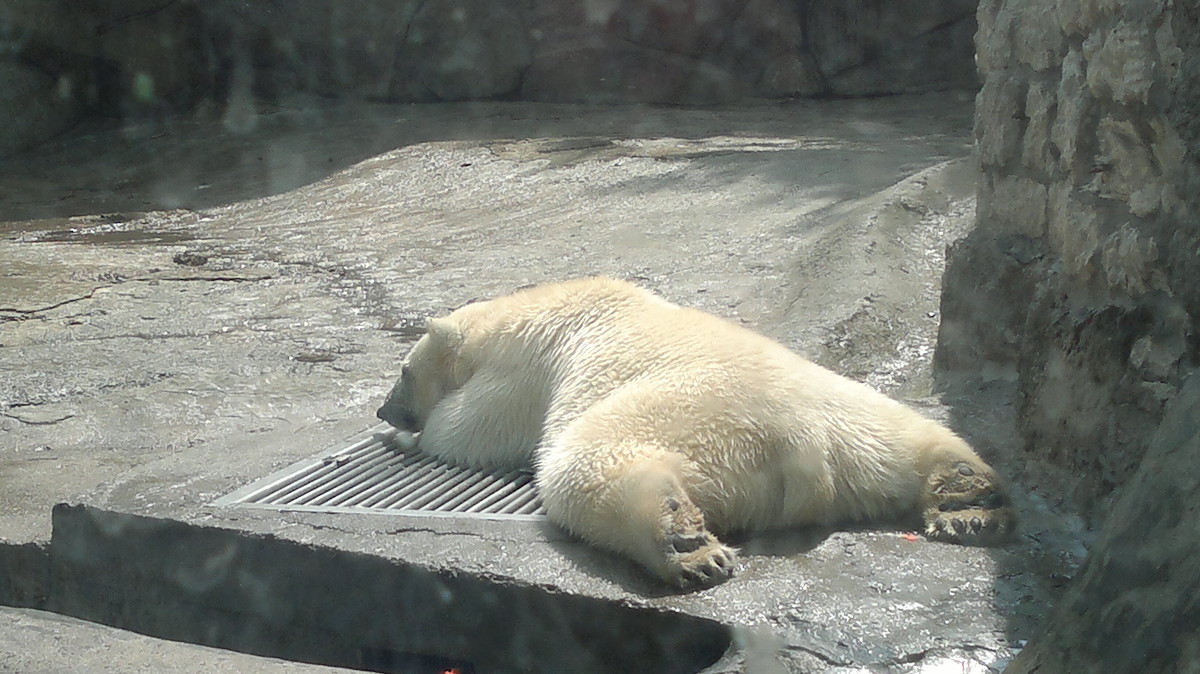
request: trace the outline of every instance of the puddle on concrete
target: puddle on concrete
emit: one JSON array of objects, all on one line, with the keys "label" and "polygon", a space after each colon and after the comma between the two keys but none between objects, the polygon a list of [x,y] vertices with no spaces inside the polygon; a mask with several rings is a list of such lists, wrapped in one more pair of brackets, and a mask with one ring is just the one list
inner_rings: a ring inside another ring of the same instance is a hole
[{"label": "puddle on concrete", "polygon": [[35,242],[54,242],[92,244],[167,244],[185,242],[195,238],[185,233],[178,232],[134,231],[96,232],[73,230],[58,230],[49,232],[36,238]]},{"label": "puddle on concrete", "polygon": [[27,240],[34,243],[74,243],[96,245],[174,244],[195,240],[195,236],[189,232],[181,231],[146,230],[131,228],[125,228],[113,225],[103,225],[95,227],[57,229],[31,235]]},{"label": "puddle on concrete", "polygon": [[119,212],[69,217],[55,217],[40,219],[3,221],[0,215],[0,237],[12,239],[20,243],[60,243],[94,245],[108,245],[177,244],[198,239],[196,232],[187,229],[193,219],[186,211],[156,211],[152,212]]}]

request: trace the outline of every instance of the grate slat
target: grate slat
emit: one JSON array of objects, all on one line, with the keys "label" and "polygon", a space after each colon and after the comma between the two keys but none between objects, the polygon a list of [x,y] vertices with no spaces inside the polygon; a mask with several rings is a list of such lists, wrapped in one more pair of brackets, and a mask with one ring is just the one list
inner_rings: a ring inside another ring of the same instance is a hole
[{"label": "grate slat", "polygon": [[504,509],[508,503],[512,501],[515,495],[520,494],[522,489],[532,481],[527,475],[520,473],[511,473],[505,476],[506,480],[503,486],[479,501],[467,503],[463,507],[466,512],[485,512],[493,508]]},{"label": "grate slat", "polygon": [[462,483],[466,476],[454,467],[439,465],[439,474],[416,484],[404,494],[394,498],[385,500],[383,504],[387,507],[398,509],[424,509],[423,506],[443,491]]},{"label": "grate slat", "polygon": [[279,489],[261,499],[261,503],[297,503],[300,498],[317,484],[333,475],[335,466],[322,461],[320,464],[309,470],[293,482],[281,484]]},{"label": "grate slat", "polygon": [[402,464],[395,462],[391,462],[378,466],[374,472],[367,475],[354,486],[340,491],[337,495],[331,497],[325,505],[334,506],[354,506],[367,499],[379,489],[383,488],[395,475],[401,474],[404,469]]},{"label": "grate slat", "polygon": [[314,505],[326,505],[340,494],[360,484],[365,481],[369,481],[374,474],[383,469],[392,461],[388,450],[385,446],[361,455],[352,459],[339,459],[345,461],[339,480],[327,480],[322,488],[312,493],[307,497],[305,502]]},{"label": "grate slat", "polygon": [[452,516],[471,518],[500,518],[541,519],[544,513],[530,474],[525,471],[493,473],[444,464],[435,458],[404,450],[396,440],[397,431],[384,423],[351,440],[347,446],[292,465],[219,499],[214,505],[225,505],[313,511]]},{"label": "grate slat", "polygon": [[397,486],[414,479],[413,467],[423,459],[417,456],[405,456],[403,461],[391,465],[388,473],[381,476],[375,484],[367,485],[366,489],[359,492],[338,505],[342,505],[370,509],[374,509],[374,503],[394,492]]},{"label": "grate slat", "polygon": [[485,474],[468,474],[467,479],[458,484],[453,488],[444,490],[433,499],[423,504],[423,508],[439,511],[453,511],[453,504],[466,499],[472,494],[487,488],[491,481],[489,476]]},{"label": "grate slat", "polygon": [[446,468],[435,459],[431,457],[419,457],[419,460],[392,481],[387,490],[380,491],[375,496],[360,504],[367,507],[387,509],[389,503],[402,498],[412,490],[419,487],[423,484],[442,475],[438,468]]},{"label": "grate slat", "polygon": [[457,508],[462,508],[467,511],[465,504],[471,503],[482,498],[493,492],[502,485],[502,478],[491,475],[485,474],[478,478],[472,486],[461,490],[456,494],[447,494],[429,507],[435,507],[440,510],[453,512]]},{"label": "grate slat", "polygon": [[519,492],[507,506],[513,511],[518,514],[531,514],[540,508],[540,501],[535,492],[531,490]]}]

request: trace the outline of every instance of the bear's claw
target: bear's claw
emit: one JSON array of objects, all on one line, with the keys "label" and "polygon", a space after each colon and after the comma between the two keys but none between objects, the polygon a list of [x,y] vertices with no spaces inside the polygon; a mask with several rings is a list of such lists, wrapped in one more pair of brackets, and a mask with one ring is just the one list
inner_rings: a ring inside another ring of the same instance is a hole
[{"label": "bear's claw", "polygon": [[736,550],[723,544],[706,529],[702,512],[684,495],[669,497],[664,501],[664,552],[666,557],[668,579],[682,589],[699,589],[713,586],[729,579],[733,574],[737,559]]},{"label": "bear's claw", "polygon": [[1016,519],[1014,510],[1005,496],[997,478],[985,467],[974,467],[963,460],[950,465],[939,467],[929,477],[923,497],[922,512],[925,524],[924,534],[929,539],[969,545],[992,545],[1001,543],[1013,533]]},{"label": "bear's claw", "polygon": [[708,536],[709,543],[691,552],[677,555],[675,561],[679,566],[679,574],[676,580],[678,586],[685,589],[697,589],[710,587],[723,582],[732,577],[737,558],[736,551],[722,544],[714,537]]}]

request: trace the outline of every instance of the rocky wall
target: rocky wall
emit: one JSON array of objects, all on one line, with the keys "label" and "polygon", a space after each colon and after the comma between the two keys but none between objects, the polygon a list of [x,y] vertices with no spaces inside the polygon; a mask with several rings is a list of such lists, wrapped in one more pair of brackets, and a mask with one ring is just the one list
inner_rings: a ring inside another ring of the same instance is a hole
[{"label": "rocky wall", "polygon": [[874,95],[977,86],[971,55],[976,0],[933,0],[917,3],[888,0],[527,0],[314,0],[310,2],[159,0],[13,0],[0,5],[0,113],[35,127],[0,130],[0,153],[37,143],[87,112],[137,118],[210,108],[227,115],[235,129],[257,105],[303,95],[409,102],[508,99],[555,102],[629,102],[663,104],[713,104],[753,98]]},{"label": "rocky wall", "polygon": [[1200,359],[1200,231],[1194,195],[1200,187],[1198,131],[1200,55],[1197,3],[1160,0],[1105,1],[984,0],[979,8],[978,63],[984,83],[977,98],[976,133],[981,174],[977,230],[951,251],[945,278],[936,367],[945,386],[983,378],[1016,382],[1019,426],[1028,455],[1061,466],[1078,479],[1077,500],[1090,513],[1102,516],[1108,496],[1135,473],[1163,410]]},{"label": "rocky wall", "polygon": [[1198,130],[1200,58],[1200,4],[1162,0],[983,0],[979,8],[978,61],[983,80],[976,107],[977,150],[981,169],[976,230],[950,251],[943,285],[942,317],[935,363],[939,380],[948,388],[1004,379],[1015,388],[1018,426],[1026,454],[1024,482],[1050,499],[1062,498],[1040,470],[1050,463],[1076,483],[1076,502],[1102,527],[1085,563],[1037,638],[1005,672],[1197,672],[1200,571],[1195,555],[1200,539],[1195,519],[1200,398],[1200,231],[1195,194],[1200,186]]},{"label": "rocky wall", "polygon": [[1116,500],[1107,523],[1086,562],[1058,604],[1047,630],[1006,669],[1004,674],[1032,674],[1036,672],[1136,672],[1140,674],[1193,673],[1200,671],[1200,539],[1196,528],[1200,507],[1193,497],[1200,485],[1200,374],[1195,374],[1186,381],[1182,390],[1168,405],[1163,421],[1151,439],[1143,465]]},{"label": "rocky wall", "polygon": [[86,107],[86,92],[92,88],[90,60],[82,56],[75,43],[79,36],[87,34],[90,22],[79,14],[69,11],[68,0],[6,0],[0,4],[0,121],[0,156],[36,144],[65,130],[77,121]]}]

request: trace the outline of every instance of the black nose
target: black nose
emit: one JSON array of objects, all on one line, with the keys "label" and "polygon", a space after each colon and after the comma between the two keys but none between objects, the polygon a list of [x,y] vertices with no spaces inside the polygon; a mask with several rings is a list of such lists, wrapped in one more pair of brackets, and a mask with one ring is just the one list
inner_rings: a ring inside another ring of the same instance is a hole
[{"label": "black nose", "polygon": [[376,416],[380,419],[397,428],[403,428],[401,423],[403,415],[398,413],[395,409],[385,404],[376,410]]},{"label": "black nose", "polygon": [[399,409],[386,403],[377,410],[376,415],[378,418],[399,429],[409,431],[414,433],[419,431],[417,420],[415,416],[410,411],[403,409]]}]

